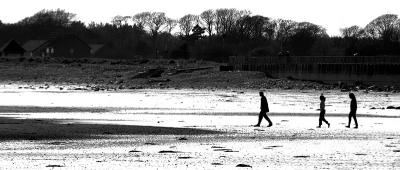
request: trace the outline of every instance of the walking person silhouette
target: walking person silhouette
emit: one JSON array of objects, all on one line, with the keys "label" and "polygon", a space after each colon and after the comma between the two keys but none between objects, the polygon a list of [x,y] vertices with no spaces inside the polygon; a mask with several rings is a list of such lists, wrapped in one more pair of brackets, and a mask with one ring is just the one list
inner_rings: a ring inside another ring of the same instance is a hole
[{"label": "walking person silhouette", "polygon": [[351,118],[353,118],[355,123],[355,127],[353,128],[358,128],[358,123],[356,117],[357,106],[357,102],[354,94],[350,92],[349,97],[351,99],[350,106],[350,111],[348,119],[349,119],[348,121],[348,125],[345,127],[350,128],[351,120]]},{"label": "walking person silhouette", "polygon": [[269,112],[268,102],[267,101],[266,97],[265,97],[263,92],[259,92],[259,94],[261,98],[261,104],[260,108],[261,110],[259,114],[258,123],[253,127],[260,127],[261,122],[264,117],[269,123],[268,127],[271,127],[273,124],[269,118],[266,113]]},{"label": "walking person silhouette", "polygon": [[319,122],[319,126],[317,126],[317,128],[321,128],[322,122],[324,122],[328,125],[328,129],[330,127],[330,123],[325,119],[325,112],[326,114],[325,107],[325,102],[326,98],[322,95],[324,94],[321,94],[320,99],[321,103],[320,101],[320,109]]}]

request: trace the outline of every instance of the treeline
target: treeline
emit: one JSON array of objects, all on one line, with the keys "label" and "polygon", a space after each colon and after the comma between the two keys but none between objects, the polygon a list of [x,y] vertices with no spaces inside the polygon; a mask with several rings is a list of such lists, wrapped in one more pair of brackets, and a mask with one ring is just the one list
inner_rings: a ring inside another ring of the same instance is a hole
[{"label": "treeline", "polygon": [[363,55],[367,56],[386,55],[400,55],[400,19],[395,14],[387,14],[377,17],[364,27],[354,26],[341,29],[342,36],[332,37],[328,36],[324,27],[308,22],[298,22],[282,19],[273,19],[258,15],[252,15],[249,10],[225,9],[207,10],[198,15],[189,14],[177,19],[171,19],[162,12],[144,12],[129,16],[114,16],[110,23],[90,23],[86,25],[82,22],[75,19],[76,15],[62,10],[56,10],[43,10],[16,23],[8,24],[0,23],[0,38],[3,42],[10,39],[14,39],[22,43],[28,40],[37,39],[46,39],[59,34],[67,33],[77,35],[89,43],[104,44],[109,48],[109,58],[128,58],[138,56],[164,58],[191,58],[218,61],[226,61],[228,56],[235,55],[260,56],[283,55],[310,56],[342,56]]}]

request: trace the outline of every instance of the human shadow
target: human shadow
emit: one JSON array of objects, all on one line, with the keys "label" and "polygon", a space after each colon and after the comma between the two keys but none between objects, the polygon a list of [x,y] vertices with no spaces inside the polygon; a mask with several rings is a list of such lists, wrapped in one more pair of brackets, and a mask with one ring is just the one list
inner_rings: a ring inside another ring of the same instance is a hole
[{"label": "human shadow", "polygon": [[21,119],[5,117],[0,117],[0,140],[40,140],[63,139],[85,139],[108,138],[112,137],[114,135],[196,135],[219,134],[224,132],[210,130],[191,128],[165,127],[130,125],[120,125],[88,123],[67,123],[63,120],[43,119]]}]

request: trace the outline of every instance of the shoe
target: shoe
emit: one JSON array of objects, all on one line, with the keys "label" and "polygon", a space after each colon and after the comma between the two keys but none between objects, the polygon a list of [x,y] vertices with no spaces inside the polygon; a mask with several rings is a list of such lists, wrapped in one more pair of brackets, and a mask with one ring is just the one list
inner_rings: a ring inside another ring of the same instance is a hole
[{"label": "shoe", "polygon": [[271,124],[270,124],[266,127],[271,127],[273,125]]},{"label": "shoe", "polygon": [[350,128],[350,126],[345,126],[346,128]]},{"label": "shoe", "polygon": [[330,124],[328,122],[328,128],[330,128]]},{"label": "shoe", "polygon": [[353,127],[356,129],[358,129],[358,126]]},{"label": "shoe", "polygon": [[317,126],[316,128],[321,128],[321,126]]},{"label": "shoe", "polygon": [[260,125],[255,125],[252,127],[260,127]]}]

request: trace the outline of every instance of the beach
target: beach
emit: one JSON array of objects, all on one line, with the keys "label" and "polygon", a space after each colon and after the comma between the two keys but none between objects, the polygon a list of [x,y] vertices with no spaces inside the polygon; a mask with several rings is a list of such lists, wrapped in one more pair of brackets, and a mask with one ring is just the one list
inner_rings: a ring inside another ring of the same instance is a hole
[{"label": "beach", "polygon": [[[400,105],[400,94],[385,92],[354,92],[358,100],[358,112],[359,129],[345,128],[348,120],[349,104],[348,92],[343,92],[332,90],[291,90],[269,89],[265,90],[270,109],[269,116],[275,125],[268,127],[264,119],[260,127],[252,127],[257,121],[259,109],[259,98],[257,90],[169,89],[147,89],[108,91],[69,90],[65,88],[51,87],[47,89],[35,88],[20,88],[14,85],[3,85],[0,89],[1,98],[0,103],[0,169],[42,169],[51,168],[74,169],[247,169],[400,169],[400,114],[396,108]],[[319,96],[322,92],[326,98],[326,118],[331,124],[330,129],[325,125],[317,129],[319,110]]]}]

